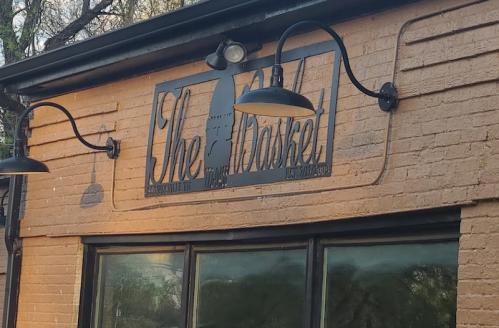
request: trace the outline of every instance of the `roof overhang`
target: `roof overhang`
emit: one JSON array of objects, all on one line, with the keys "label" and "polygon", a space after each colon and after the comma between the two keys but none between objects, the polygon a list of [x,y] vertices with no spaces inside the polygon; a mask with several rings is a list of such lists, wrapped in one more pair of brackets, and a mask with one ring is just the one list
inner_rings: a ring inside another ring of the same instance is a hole
[{"label": "roof overhang", "polygon": [[29,58],[0,68],[0,83],[6,87],[8,92],[27,96],[31,99],[40,99],[88,88],[171,67],[201,59],[215,50],[223,35],[245,43],[262,43],[277,39],[282,32],[293,23],[301,20],[312,19],[331,24],[413,2],[418,0],[229,0],[209,0],[204,2],[169,13],[114,31]]}]

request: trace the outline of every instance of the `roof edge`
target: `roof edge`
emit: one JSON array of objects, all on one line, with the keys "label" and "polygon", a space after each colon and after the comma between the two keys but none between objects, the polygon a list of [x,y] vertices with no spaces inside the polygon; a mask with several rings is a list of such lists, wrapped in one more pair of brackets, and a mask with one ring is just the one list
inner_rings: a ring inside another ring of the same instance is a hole
[{"label": "roof edge", "polygon": [[201,59],[215,50],[223,35],[244,43],[263,43],[277,39],[286,28],[299,20],[312,19],[331,24],[415,2],[420,0],[219,0],[209,0],[162,15],[116,30],[4,66],[0,68],[0,83],[11,93],[27,96],[31,100],[43,99],[165,69]]}]

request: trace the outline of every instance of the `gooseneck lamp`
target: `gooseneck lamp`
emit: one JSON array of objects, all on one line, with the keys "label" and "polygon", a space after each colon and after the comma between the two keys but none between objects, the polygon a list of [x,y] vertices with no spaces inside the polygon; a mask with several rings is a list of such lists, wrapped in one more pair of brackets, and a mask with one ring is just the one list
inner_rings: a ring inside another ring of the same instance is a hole
[{"label": "gooseneck lamp", "polygon": [[275,58],[275,63],[272,69],[269,87],[247,92],[238,98],[234,106],[235,110],[251,114],[258,115],[281,117],[296,117],[309,116],[315,114],[315,109],[312,103],[307,98],[302,95],[283,88],[283,69],[281,65],[281,57],[283,45],[285,41],[292,31],[305,26],[312,26],[323,29],[331,35],[338,45],[342,56],[347,74],[352,83],[363,93],[371,97],[378,98],[379,107],[384,111],[389,111],[396,108],[398,101],[396,88],[392,83],[388,82],[383,85],[379,93],[368,90],[356,79],[351,69],[345,45],[339,35],[327,25],[314,21],[303,21],[295,24],[288,28],[283,34],[279,40],[276,51]]},{"label": "gooseneck lamp", "polygon": [[63,112],[68,118],[72,126],[74,132],[79,141],[89,148],[100,151],[106,151],[109,158],[114,159],[118,157],[119,153],[119,146],[118,142],[109,137],[105,146],[99,146],[91,144],[82,138],[77,129],[75,121],[71,114],[61,105],[51,102],[41,102],[27,108],[20,116],[16,125],[15,131],[14,156],[0,162],[0,175],[19,175],[45,173],[49,172],[48,166],[38,161],[25,156],[22,132],[22,123],[24,119],[30,112],[39,107],[48,106],[56,108]]}]

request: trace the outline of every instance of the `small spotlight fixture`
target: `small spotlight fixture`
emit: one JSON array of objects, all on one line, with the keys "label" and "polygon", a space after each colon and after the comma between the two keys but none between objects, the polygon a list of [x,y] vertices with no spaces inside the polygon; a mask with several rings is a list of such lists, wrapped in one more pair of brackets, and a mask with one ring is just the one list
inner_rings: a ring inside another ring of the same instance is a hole
[{"label": "small spotlight fixture", "polygon": [[217,48],[216,52],[211,54],[206,57],[206,64],[213,69],[218,70],[226,70],[228,63],[235,64],[242,62],[246,58],[247,52],[245,46],[241,43],[230,40],[225,40],[220,43]]},{"label": "small spotlight fixture", "polygon": [[209,54],[206,58],[206,64],[211,68],[215,70],[225,70],[227,67],[227,62],[224,57],[224,53],[225,43],[223,40],[223,42],[219,44],[215,53]]},{"label": "small spotlight fixture", "polygon": [[44,164],[38,161],[25,156],[23,139],[22,136],[22,121],[30,112],[39,107],[46,106],[57,108],[63,112],[68,118],[72,126],[74,132],[79,141],[89,148],[100,151],[106,151],[109,158],[112,159],[116,159],[119,154],[119,143],[112,138],[108,138],[107,142],[105,146],[99,146],[88,143],[80,134],[77,129],[75,121],[71,114],[61,105],[51,102],[41,102],[27,108],[20,116],[16,125],[15,133],[14,152],[14,156],[0,162],[0,175],[24,175],[31,174],[48,173],[49,171],[48,167]]},{"label": "small spotlight fixture", "polygon": [[267,116],[284,117],[298,117],[314,115],[316,110],[313,105],[307,98],[302,95],[283,88],[283,69],[281,65],[281,55],[284,42],[293,30],[306,26],[312,26],[323,29],[331,35],[338,45],[342,56],[347,74],[349,78],[356,88],[368,96],[378,98],[378,103],[381,109],[387,112],[396,108],[398,101],[397,91],[395,87],[392,83],[388,82],[383,85],[379,93],[374,92],[367,89],[356,79],[350,67],[346,49],[342,40],[336,32],[327,25],[313,21],[303,21],[295,24],[288,28],[283,34],[279,40],[275,56],[275,63],[272,69],[269,87],[250,91],[238,98],[234,106],[235,110],[250,114]]}]

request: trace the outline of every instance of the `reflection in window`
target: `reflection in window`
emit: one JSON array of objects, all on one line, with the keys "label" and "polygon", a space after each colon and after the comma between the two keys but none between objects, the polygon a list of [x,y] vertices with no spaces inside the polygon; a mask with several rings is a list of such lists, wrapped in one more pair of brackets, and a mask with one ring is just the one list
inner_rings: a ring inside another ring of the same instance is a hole
[{"label": "reflection in window", "polygon": [[179,327],[180,321],[180,312],[183,262],[183,252],[174,253],[155,253],[119,255],[107,254],[100,256],[100,266],[96,312],[94,327],[99,328],[166,328]]},{"label": "reflection in window", "polygon": [[456,299],[458,242],[448,243],[429,244],[340,247],[327,247],[325,253],[325,278],[323,318],[323,328],[448,328],[456,326]]},{"label": "reflection in window", "polygon": [[197,255],[196,279],[194,313],[194,328],[302,328],[306,278],[306,249],[295,249],[293,250],[278,250],[214,253],[201,253]]}]

